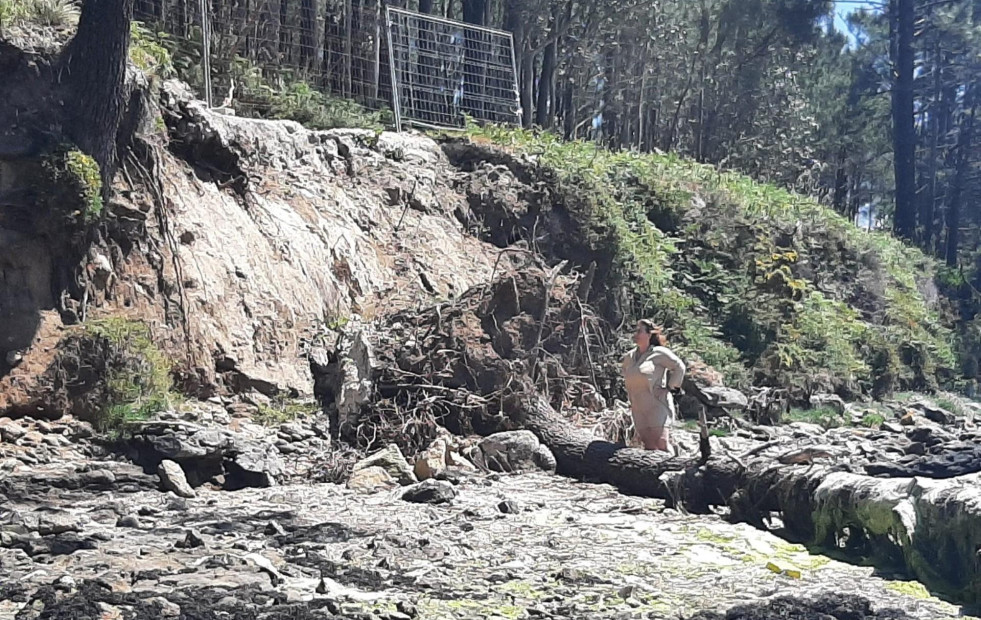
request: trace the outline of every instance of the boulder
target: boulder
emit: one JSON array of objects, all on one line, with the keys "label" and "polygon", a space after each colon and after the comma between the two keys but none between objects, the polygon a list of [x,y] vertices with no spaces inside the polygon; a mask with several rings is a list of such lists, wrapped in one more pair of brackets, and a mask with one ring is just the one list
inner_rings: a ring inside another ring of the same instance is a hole
[{"label": "boulder", "polygon": [[158,467],[158,472],[161,482],[165,489],[172,491],[180,497],[189,498],[195,497],[197,495],[188,482],[183,470],[180,465],[173,461],[167,460],[163,460]]},{"label": "boulder", "polygon": [[546,446],[542,445],[538,439],[531,431],[520,430],[497,433],[484,438],[478,445],[475,454],[485,469],[501,472],[511,472],[526,471],[538,469],[552,473],[556,471],[556,461],[550,450]]},{"label": "boulder", "polygon": [[430,479],[414,485],[406,489],[402,496],[403,500],[408,502],[415,503],[440,504],[449,502],[456,497],[457,492],[451,483],[444,481]]},{"label": "boulder", "polygon": [[242,451],[234,457],[232,470],[242,478],[241,485],[251,487],[267,487],[276,485],[278,480],[285,472],[285,467],[278,450],[274,446],[257,444],[245,447]]},{"label": "boulder", "polygon": [[446,439],[441,438],[437,438],[417,459],[415,463],[414,472],[416,476],[420,481],[438,477],[447,468],[447,454],[448,448]]},{"label": "boulder", "polygon": [[920,402],[910,405],[911,409],[920,413],[928,419],[938,424],[947,426],[955,424],[956,420],[956,416],[952,413],[941,408],[924,402]]},{"label": "boulder", "polygon": [[418,482],[412,468],[408,463],[398,447],[391,443],[388,447],[369,456],[355,464],[352,471],[356,471],[370,467],[380,467],[385,470],[402,485],[407,485]]},{"label": "boulder", "polygon": [[741,392],[723,385],[721,373],[712,368],[699,362],[695,362],[690,366],[683,382],[684,395],[679,398],[679,407],[683,417],[697,417],[698,408],[694,400],[711,410],[721,410],[727,413],[731,411],[742,411],[748,408],[749,404],[748,398]]},{"label": "boulder", "polygon": [[398,482],[391,476],[387,470],[379,466],[370,466],[353,471],[347,482],[347,488],[361,492],[371,493],[391,489],[398,486]]},{"label": "boulder", "polygon": [[844,415],[847,409],[847,406],[843,399],[836,395],[832,394],[815,394],[810,397],[809,401],[812,408],[827,408],[832,410],[839,415]]}]

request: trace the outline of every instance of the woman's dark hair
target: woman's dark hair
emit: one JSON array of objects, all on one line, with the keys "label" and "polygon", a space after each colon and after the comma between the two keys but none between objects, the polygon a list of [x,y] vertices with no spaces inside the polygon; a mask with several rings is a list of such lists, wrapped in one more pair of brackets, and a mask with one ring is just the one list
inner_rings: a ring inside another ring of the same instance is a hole
[{"label": "woman's dark hair", "polygon": [[650,334],[650,346],[655,347],[653,346],[667,347],[668,343],[662,329],[651,321],[646,319],[641,319],[639,324],[644,327],[648,334]]}]

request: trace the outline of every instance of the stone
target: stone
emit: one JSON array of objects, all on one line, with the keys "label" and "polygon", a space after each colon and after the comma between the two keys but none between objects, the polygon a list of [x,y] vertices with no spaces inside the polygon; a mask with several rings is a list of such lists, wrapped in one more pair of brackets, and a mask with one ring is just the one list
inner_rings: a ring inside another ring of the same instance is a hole
[{"label": "stone", "polygon": [[396,604],[396,609],[401,613],[411,618],[414,618],[418,616],[418,611],[415,605],[411,603],[404,601],[398,601]]},{"label": "stone", "polygon": [[419,481],[399,449],[394,443],[386,448],[367,457],[354,465],[353,471],[377,466],[383,469],[401,485],[408,485]]},{"label": "stone", "polygon": [[749,402],[747,396],[738,390],[721,386],[707,386],[700,389],[700,400],[710,407],[722,409],[726,411],[741,411],[748,408]]},{"label": "stone", "polygon": [[129,515],[126,515],[120,518],[117,522],[117,527],[132,528],[137,529],[141,528],[141,523],[138,516],[133,514]]},{"label": "stone", "polygon": [[499,511],[505,514],[516,514],[520,512],[520,507],[518,503],[512,500],[504,500],[499,503],[497,507]]},{"label": "stone", "polygon": [[481,440],[474,455],[480,459],[485,469],[501,472],[509,472],[528,471],[540,469],[551,473],[555,473],[556,465],[554,456],[538,439],[531,431],[521,430],[517,431],[507,431],[491,435]]},{"label": "stone", "polygon": [[880,429],[886,431],[893,433],[902,433],[903,429],[902,425],[892,422],[887,421],[880,424]]},{"label": "stone", "polygon": [[956,416],[952,413],[943,409],[924,402],[918,402],[909,406],[914,410],[919,412],[928,419],[938,424],[949,426],[955,424],[956,420]]},{"label": "stone", "polygon": [[191,487],[181,466],[172,460],[163,460],[158,467],[158,472],[161,482],[165,489],[173,492],[178,496],[184,498],[191,498],[196,496],[196,492]]},{"label": "stone", "polygon": [[282,477],[285,472],[285,467],[277,449],[273,446],[251,445],[235,456],[233,460],[234,466],[238,468],[242,478],[241,482],[246,486],[259,487],[268,487],[276,485],[278,479]]},{"label": "stone", "polygon": [[267,523],[267,524],[264,530],[264,534],[271,536],[286,536],[286,531],[278,521],[272,520]]},{"label": "stone", "polygon": [[206,543],[200,533],[193,529],[185,531],[185,537],[174,546],[179,548],[186,549],[204,547]]},{"label": "stone", "polygon": [[402,495],[402,499],[407,502],[416,503],[439,504],[447,503],[456,497],[457,492],[453,485],[447,482],[430,479],[409,487],[405,491]]},{"label": "stone", "polygon": [[162,597],[154,597],[147,600],[146,602],[157,607],[161,617],[174,618],[181,616],[181,610],[180,606]]},{"label": "stone", "polygon": [[414,469],[414,473],[419,481],[438,477],[447,467],[446,457],[447,451],[447,441],[442,438],[438,438],[417,458]]},{"label": "stone", "polygon": [[809,401],[812,408],[827,408],[832,410],[839,415],[844,415],[847,409],[847,405],[841,397],[833,394],[815,394],[810,397]]},{"label": "stone", "polygon": [[0,424],[0,439],[6,442],[13,443],[25,436],[27,434],[27,430],[17,423],[5,418],[6,423]]},{"label": "stone", "polygon": [[394,488],[398,486],[398,482],[391,476],[387,470],[379,466],[371,466],[353,471],[346,484],[347,488],[358,491],[371,493]]}]

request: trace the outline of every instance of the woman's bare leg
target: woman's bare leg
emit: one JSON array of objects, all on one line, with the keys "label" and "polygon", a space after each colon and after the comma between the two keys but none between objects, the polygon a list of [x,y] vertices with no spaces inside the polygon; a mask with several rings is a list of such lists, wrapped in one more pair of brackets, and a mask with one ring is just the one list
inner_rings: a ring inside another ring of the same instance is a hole
[{"label": "woman's bare leg", "polygon": [[667,452],[671,450],[668,446],[667,430],[664,426],[660,428],[652,428],[638,429],[638,434],[645,450],[658,450]]},{"label": "woman's bare leg", "polygon": [[639,431],[641,440],[646,450],[655,450],[667,452],[671,451],[669,446],[668,437],[668,431],[667,427],[653,428],[643,429]]}]

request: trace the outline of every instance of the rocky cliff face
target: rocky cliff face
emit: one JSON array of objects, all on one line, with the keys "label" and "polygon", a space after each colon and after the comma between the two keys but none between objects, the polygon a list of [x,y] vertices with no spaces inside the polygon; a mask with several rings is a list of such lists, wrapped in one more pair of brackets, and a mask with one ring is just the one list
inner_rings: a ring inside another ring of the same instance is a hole
[{"label": "rocky cliff face", "polygon": [[[459,216],[467,211],[466,196],[454,188],[457,172],[434,141],[417,135],[347,130],[309,131],[295,123],[242,119],[209,111],[174,82],[163,87],[159,109],[165,124],[149,123],[158,130],[143,138],[143,148],[128,156],[108,218],[77,263],[64,259],[73,245],[50,234],[36,220],[20,226],[9,217],[0,219],[0,333],[0,410],[34,410],[43,406],[35,382],[50,369],[65,323],[105,314],[123,315],[145,323],[182,370],[192,391],[208,394],[223,389],[310,393],[313,386],[304,354],[309,343],[334,322],[355,313],[370,319],[385,311],[455,297],[477,282],[489,280],[499,250],[469,234]],[[5,195],[37,193],[14,161],[0,165],[0,187]],[[82,280],[74,297],[63,280]]]}]

